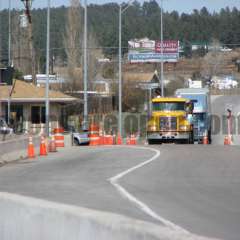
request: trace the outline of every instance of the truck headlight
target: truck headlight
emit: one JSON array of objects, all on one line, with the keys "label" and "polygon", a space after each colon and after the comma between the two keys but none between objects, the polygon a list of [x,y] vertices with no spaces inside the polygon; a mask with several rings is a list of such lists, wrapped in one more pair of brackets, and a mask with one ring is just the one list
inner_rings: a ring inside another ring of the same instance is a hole
[{"label": "truck headlight", "polygon": [[151,125],[153,126],[149,126],[148,129],[150,131],[157,131],[157,126],[155,125]]},{"label": "truck headlight", "polygon": [[188,130],[188,126],[186,125],[180,125],[179,128],[181,131],[187,131]]}]

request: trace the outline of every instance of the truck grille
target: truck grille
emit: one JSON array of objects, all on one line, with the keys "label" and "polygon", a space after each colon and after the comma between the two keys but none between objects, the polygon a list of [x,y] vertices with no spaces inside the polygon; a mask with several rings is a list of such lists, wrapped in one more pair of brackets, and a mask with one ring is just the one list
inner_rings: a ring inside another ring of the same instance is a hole
[{"label": "truck grille", "polygon": [[160,130],[162,131],[166,131],[177,130],[177,117],[160,117]]}]

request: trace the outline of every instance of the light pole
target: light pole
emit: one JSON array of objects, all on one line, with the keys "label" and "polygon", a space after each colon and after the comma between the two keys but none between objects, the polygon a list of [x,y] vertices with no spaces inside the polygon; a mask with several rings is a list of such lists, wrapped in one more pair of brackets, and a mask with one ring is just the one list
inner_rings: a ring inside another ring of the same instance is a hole
[{"label": "light pole", "polygon": [[124,8],[123,9],[121,3],[119,6],[119,99],[118,120],[118,133],[122,138],[122,15],[127,9],[130,5],[130,3],[134,0],[129,0],[126,7]]},{"label": "light pole", "polygon": [[8,27],[9,25],[8,34],[8,66],[11,66],[11,0],[9,0],[8,16]]},{"label": "light pole", "polygon": [[[8,14],[8,67],[12,66],[11,65],[11,0],[9,0],[8,3],[9,3]],[[8,105],[8,111],[7,120],[9,126],[10,123],[11,106],[11,92],[12,92],[11,88],[9,88]]]},{"label": "light pole", "polygon": [[49,136],[49,107],[50,109],[49,102],[49,64],[50,40],[50,0],[48,0],[47,13],[47,32],[46,49],[46,76],[45,93],[45,130],[46,136]]},{"label": "light pole", "polygon": [[160,5],[161,9],[161,75],[160,79],[161,83],[160,82],[161,88],[161,96],[164,97],[164,68],[163,70],[164,66],[163,50],[164,45],[163,47],[163,0],[161,0],[161,7]]},{"label": "light pole", "polygon": [[87,36],[88,32],[87,25],[87,0],[85,0],[85,6],[84,23],[84,113],[83,126],[83,130],[88,130],[88,91],[88,72],[87,55]]}]

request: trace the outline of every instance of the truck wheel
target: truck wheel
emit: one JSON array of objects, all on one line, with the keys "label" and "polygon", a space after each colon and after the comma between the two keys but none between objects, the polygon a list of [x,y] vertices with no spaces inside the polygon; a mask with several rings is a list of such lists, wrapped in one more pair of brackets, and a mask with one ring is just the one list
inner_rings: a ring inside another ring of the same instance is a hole
[{"label": "truck wheel", "polygon": [[208,133],[208,143],[211,144],[212,143],[211,130],[209,130]]},{"label": "truck wheel", "polygon": [[153,143],[153,141],[149,139],[147,140],[149,145],[152,145]]},{"label": "truck wheel", "polygon": [[192,130],[190,133],[189,140],[189,144],[194,144],[194,134]]},{"label": "truck wheel", "polygon": [[158,144],[162,144],[162,142],[160,141],[149,139],[148,138],[148,143],[149,145]]}]

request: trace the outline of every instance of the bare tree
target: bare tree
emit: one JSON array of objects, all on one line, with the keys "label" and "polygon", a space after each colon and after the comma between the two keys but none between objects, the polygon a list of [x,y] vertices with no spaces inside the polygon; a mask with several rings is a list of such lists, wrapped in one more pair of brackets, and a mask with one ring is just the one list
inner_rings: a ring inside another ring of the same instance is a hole
[{"label": "bare tree", "polygon": [[81,6],[79,0],[70,0],[70,6],[67,13],[67,18],[66,29],[64,37],[63,36],[65,51],[67,56],[68,74],[69,81],[68,85],[70,86],[71,90],[81,87],[82,83],[81,84],[82,80],[79,75],[79,71],[75,70],[80,67],[81,54],[82,38],[82,32],[83,34],[82,27]]},{"label": "bare tree", "polygon": [[24,74],[30,74],[32,70],[31,61],[32,63],[31,58],[29,55],[29,44],[26,40],[28,36],[28,30],[25,28],[20,28],[20,19],[19,12],[16,12],[12,17],[12,32],[11,30],[12,38],[12,58],[14,67],[21,70]]},{"label": "bare tree", "polygon": [[219,41],[214,39],[212,42],[212,44],[211,48],[209,52],[203,59],[202,69],[201,73],[203,76],[206,75],[212,76],[214,75],[218,75],[221,71],[221,70],[224,60],[220,51],[220,45]]}]

